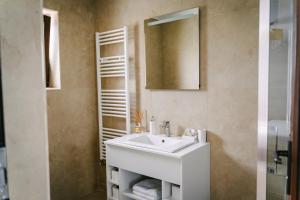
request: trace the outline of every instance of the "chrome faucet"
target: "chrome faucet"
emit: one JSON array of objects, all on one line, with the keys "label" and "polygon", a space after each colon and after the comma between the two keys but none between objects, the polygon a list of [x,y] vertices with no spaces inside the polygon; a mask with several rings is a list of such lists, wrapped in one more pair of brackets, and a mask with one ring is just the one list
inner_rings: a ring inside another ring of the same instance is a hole
[{"label": "chrome faucet", "polygon": [[170,121],[163,121],[161,124],[162,135],[163,134],[167,135],[166,136],[166,137],[170,137],[171,136],[170,127]]}]

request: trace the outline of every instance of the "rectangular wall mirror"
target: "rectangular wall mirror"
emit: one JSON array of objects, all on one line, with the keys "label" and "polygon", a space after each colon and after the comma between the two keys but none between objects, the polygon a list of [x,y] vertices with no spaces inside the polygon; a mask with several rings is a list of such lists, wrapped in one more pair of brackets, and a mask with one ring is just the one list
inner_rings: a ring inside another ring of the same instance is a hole
[{"label": "rectangular wall mirror", "polygon": [[199,8],[192,9],[176,12],[148,19],[144,21],[146,62],[146,89],[157,89],[180,90],[200,90],[200,21]]}]

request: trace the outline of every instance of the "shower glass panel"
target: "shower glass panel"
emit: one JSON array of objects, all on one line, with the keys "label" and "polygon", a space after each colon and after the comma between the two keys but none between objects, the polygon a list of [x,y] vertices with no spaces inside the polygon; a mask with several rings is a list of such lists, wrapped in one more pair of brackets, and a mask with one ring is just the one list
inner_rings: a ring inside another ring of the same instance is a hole
[{"label": "shower glass panel", "polygon": [[267,179],[267,200],[283,200],[287,199],[288,187],[287,181],[288,145],[290,138],[290,120],[291,98],[291,68],[293,61],[293,46],[294,14],[293,12],[294,4],[293,0],[270,0],[270,42],[269,51],[270,55],[269,66],[269,96],[268,119],[268,130]]}]

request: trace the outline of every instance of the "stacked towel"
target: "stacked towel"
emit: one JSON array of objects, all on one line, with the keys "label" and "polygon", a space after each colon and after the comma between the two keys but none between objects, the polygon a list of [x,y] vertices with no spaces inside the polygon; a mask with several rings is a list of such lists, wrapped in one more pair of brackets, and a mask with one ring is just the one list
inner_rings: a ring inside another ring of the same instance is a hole
[{"label": "stacked towel", "polygon": [[141,197],[146,200],[160,200],[161,198],[161,181],[156,179],[152,179],[148,178],[150,179],[145,179],[139,182],[133,186],[133,193],[136,195]]}]

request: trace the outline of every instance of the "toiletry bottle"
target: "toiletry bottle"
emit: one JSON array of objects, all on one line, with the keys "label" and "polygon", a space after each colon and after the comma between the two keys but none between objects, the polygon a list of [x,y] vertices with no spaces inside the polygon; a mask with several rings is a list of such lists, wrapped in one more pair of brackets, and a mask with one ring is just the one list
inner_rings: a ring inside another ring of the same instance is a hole
[{"label": "toiletry bottle", "polygon": [[149,126],[150,130],[149,130],[151,134],[157,134],[156,127],[156,122],[154,116],[151,117],[153,118],[151,118]]},{"label": "toiletry bottle", "polygon": [[206,129],[199,129],[201,130],[197,130],[198,136],[198,142],[201,143],[206,143],[207,141],[207,133]]}]

